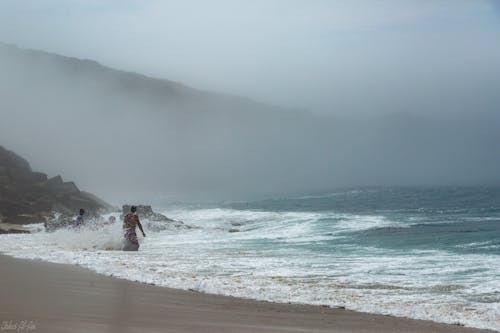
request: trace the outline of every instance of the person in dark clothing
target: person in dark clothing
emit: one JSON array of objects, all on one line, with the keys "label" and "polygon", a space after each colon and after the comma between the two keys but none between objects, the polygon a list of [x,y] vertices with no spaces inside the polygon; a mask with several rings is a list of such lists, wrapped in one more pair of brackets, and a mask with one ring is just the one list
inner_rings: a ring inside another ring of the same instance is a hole
[{"label": "person in dark clothing", "polygon": [[74,220],[76,228],[77,227],[79,227],[83,225],[84,223],[84,214],[85,212],[83,208],[81,208],[80,207],[79,214]]}]

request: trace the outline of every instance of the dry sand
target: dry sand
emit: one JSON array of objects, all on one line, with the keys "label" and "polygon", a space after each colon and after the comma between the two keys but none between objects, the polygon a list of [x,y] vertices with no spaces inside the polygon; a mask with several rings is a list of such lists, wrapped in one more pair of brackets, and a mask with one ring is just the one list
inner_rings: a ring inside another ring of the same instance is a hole
[{"label": "dry sand", "polygon": [[451,332],[490,332],[485,330],[468,329],[460,326],[439,324],[431,322],[360,313],[346,310],[321,307],[270,303],[170,289],[102,276],[80,267],[16,259],[0,255],[0,332],[135,332],[317,332]]}]

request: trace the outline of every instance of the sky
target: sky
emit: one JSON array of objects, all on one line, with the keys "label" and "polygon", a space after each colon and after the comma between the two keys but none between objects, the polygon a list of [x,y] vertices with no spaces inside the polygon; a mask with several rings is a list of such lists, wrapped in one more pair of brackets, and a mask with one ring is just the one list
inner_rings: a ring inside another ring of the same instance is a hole
[{"label": "sky", "polygon": [[23,49],[38,49],[70,57],[95,60],[106,66],[179,82],[198,89],[244,96],[271,106],[221,94],[205,94],[165,82],[109,70],[94,63],[26,51],[0,44],[0,144],[28,159],[34,169],[54,176],[60,174],[67,180],[116,204],[129,199],[162,197],[209,198],[259,197],[316,191],[345,186],[440,185],[500,185],[500,11],[500,0],[336,0],[253,0],[175,1],[99,0],[1,0],[0,5],[0,42],[16,44]]},{"label": "sky", "polygon": [[1,0],[0,5],[0,41],[16,44],[21,47],[39,49],[75,57],[94,59],[105,65],[181,82],[205,90],[237,94],[275,105],[324,113],[347,114],[363,114],[405,112],[436,113],[488,111],[499,107],[500,95],[494,87],[500,84],[500,0],[432,0],[342,1],[268,0],[246,1],[223,0],[209,1],[63,0]]}]

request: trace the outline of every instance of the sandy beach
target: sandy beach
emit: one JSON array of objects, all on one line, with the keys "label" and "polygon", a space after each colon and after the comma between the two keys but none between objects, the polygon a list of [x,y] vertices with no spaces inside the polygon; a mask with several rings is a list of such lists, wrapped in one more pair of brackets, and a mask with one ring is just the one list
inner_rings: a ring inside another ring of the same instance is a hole
[{"label": "sandy beach", "polygon": [[2,332],[31,331],[36,332],[299,332],[487,332],[491,331],[466,328],[455,325],[447,325],[424,321],[360,313],[342,309],[332,309],[323,307],[269,303],[158,287],[99,275],[81,267],[17,259],[0,255],[0,295],[0,328]]}]

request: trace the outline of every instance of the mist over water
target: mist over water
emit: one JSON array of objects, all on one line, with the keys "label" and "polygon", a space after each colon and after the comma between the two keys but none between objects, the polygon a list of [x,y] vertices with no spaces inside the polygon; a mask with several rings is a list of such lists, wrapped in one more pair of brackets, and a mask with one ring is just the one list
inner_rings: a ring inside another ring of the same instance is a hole
[{"label": "mist over water", "polygon": [[90,62],[4,46],[0,58],[7,65],[1,78],[3,120],[0,125],[0,139],[2,144],[26,157],[35,169],[75,181],[81,187],[116,203],[128,200],[149,201],[161,196],[182,200],[208,200],[267,197],[322,190],[344,186],[433,184],[440,185],[499,184],[500,157],[497,153],[500,142],[500,114],[482,109],[453,115],[421,115],[410,113],[398,113],[365,117],[325,115],[283,109],[242,98],[199,91],[175,83],[112,70]]},{"label": "mist over water", "polygon": [[[43,3],[5,2],[0,5],[0,40],[20,45],[20,50],[2,43],[0,55],[0,143],[26,157],[35,169],[75,181],[80,187],[116,203],[133,200],[148,201],[161,196],[181,200],[203,200],[268,197],[350,186],[390,185],[456,185],[499,184],[499,98],[500,48],[496,42],[500,28],[495,1],[436,1],[431,3],[386,1],[382,3],[258,1],[252,4],[217,1],[209,5],[199,2],[129,2],[119,5],[112,1],[89,3],[53,1],[50,6]],[[61,57],[22,48],[44,50],[78,58]],[[228,93],[251,97],[238,98]],[[110,68],[136,71],[130,73]]]}]

